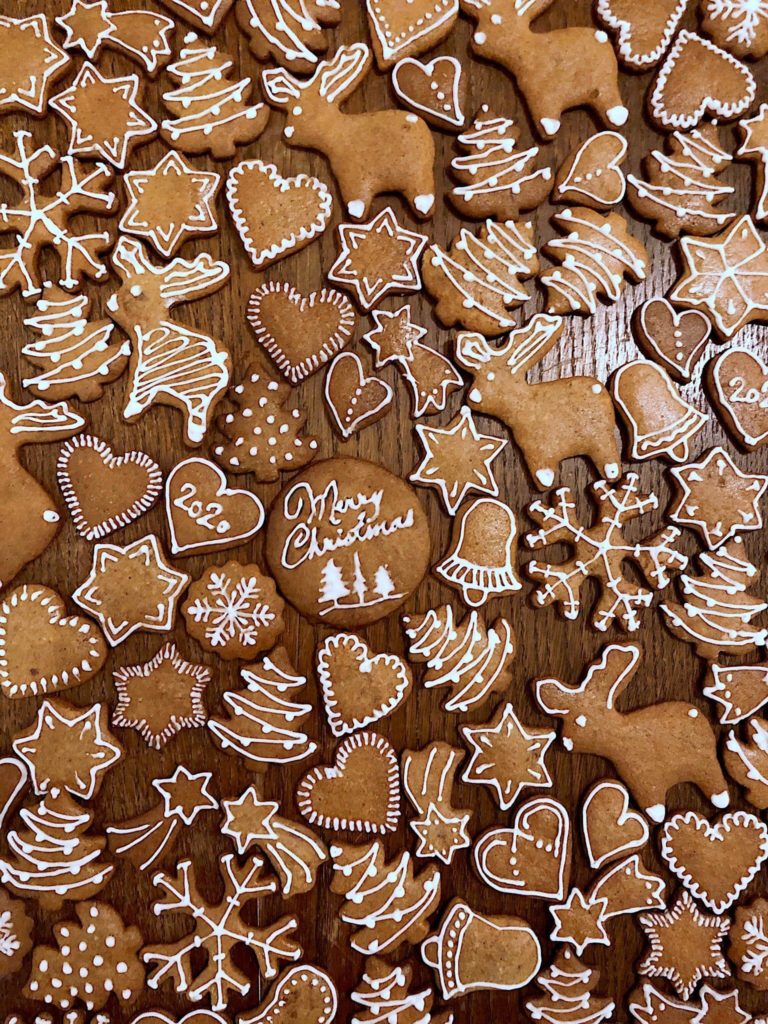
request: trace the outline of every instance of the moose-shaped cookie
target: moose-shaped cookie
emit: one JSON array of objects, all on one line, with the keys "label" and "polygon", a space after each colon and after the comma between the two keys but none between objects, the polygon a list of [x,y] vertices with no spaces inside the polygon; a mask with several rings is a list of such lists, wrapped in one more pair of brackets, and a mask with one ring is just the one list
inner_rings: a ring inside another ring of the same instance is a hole
[{"label": "moose-shaped cookie", "polygon": [[580,455],[590,458],[601,476],[610,481],[616,480],[620,472],[620,454],[617,442],[614,406],[609,393],[594,377],[579,376],[534,384],[526,383],[526,373],[558,342],[565,322],[559,317],[539,313],[522,327],[510,333],[505,344],[496,348],[478,333],[459,333],[456,345],[457,362],[475,376],[468,398],[469,407],[500,420],[510,428],[522,453],[529,471],[539,488],[552,487],[561,460]]},{"label": "moose-shaped cookie", "polygon": [[562,741],[567,750],[600,756],[612,762],[619,776],[628,786],[639,805],[654,822],[664,821],[667,790],[683,782],[694,783],[718,809],[728,807],[729,799],[727,785],[718,761],[715,735],[705,715],[691,704],[679,701],[665,701],[626,712],[617,710],[616,702],[637,671],[642,648],[633,644],[621,645],[611,644],[604,648],[599,658],[591,663],[583,680],[578,686],[572,687],[556,679],[538,679],[535,683],[536,700],[544,711],[563,720]]},{"label": "moose-shaped cookie", "polygon": [[17,405],[7,396],[5,376],[0,372],[0,479],[3,485],[3,495],[0,507],[0,589],[6,586],[22,567],[42,553],[51,542],[60,528],[60,514],[51,496],[21,464],[18,449],[29,444],[61,441],[80,431],[86,422],[63,402],[50,404],[38,399],[25,405]]},{"label": "moose-shaped cookie", "polygon": [[365,216],[374,197],[383,193],[397,192],[405,196],[417,217],[430,217],[434,208],[434,142],[427,124],[414,114],[393,109],[346,115],[339,106],[359,86],[371,67],[371,50],[363,42],[340,47],[332,59],[321,61],[310,79],[301,80],[284,68],[265,70],[262,75],[263,88],[271,105],[287,110],[287,120],[284,135],[288,145],[320,151],[329,160],[349,215],[357,220]]},{"label": "moose-shaped cookie", "polygon": [[123,285],[107,302],[108,315],[130,336],[132,347],[130,366],[131,377],[130,394],[123,414],[129,421],[138,417],[155,402],[179,408],[185,415],[186,441],[192,447],[202,442],[216,402],[227,387],[230,371],[230,354],[220,342],[183,324],[165,317],[174,306],[207,296],[222,287],[229,275],[229,265],[203,252],[190,261],[178,258],[165,266],[156,266],[148,258],[146,249],[138,240],[122,236],[111,256]]},{"label": "moose-shaped cookie", "polygon": [[563,112],[581,106],[591,108],[607,126],[618,127],[627,123],[628,111],[623,102],[618,84],[618,63],[606,32],[586,27],[572,27],[535,33],[530,25],[551,6],[554,0],[460,0],[462,10],[478,23],[473,36],[473,49],[481,56],[501,65],[511,73],[524,97],[535,124],[544,137],[550,138],[558,132]]}]

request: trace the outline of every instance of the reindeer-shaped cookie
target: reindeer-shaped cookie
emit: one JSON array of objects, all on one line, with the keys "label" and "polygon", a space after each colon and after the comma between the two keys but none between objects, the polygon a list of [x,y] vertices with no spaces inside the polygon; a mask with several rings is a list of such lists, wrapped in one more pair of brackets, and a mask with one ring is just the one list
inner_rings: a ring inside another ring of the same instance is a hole
[{"label": "reindeer-shaped cookie", "polygon": [[460,333],[456,343],[457,362],[475,377],[467,400],[471,408],[499,419],[511,429],[531,475],[540,488],[548,488],[553,484],[560,461],[579,455],[589,457],[605,480],[617,480],[620,470],[620,455],[617,443],[614,407],[609,393],[594,377],[580,376],[533,384],[526,383],[526,373],[559,341],[563,328],[562,318],[539,313],[522,327],[510,333],[504,346],[494,347],[479,333]]},{"label": "reindeer-shaped cookie", "polygon": [[17,405],[6,395],[6,379],[0,372],[0,479],[4,488],[0,506],[0,589],[7,585],[23,566],[41,554],[54,538],[60,527],[60,515],[51,496],[19,462],[19,448],[29,444],[61,441],[80,431],[86,422],[64,403],[50,404],[38,399],[25,405]]},{"label": "reindeer-shaped cookie", "polygon": [[535,684],[536,699],[545,712],[563,719],[562,741],[567,750],[600,756],[612,762],[619,776],[629,787],[635,799],[653,821],[664,820],[667,791],[682,782],[692,782],[720,809],[729,804],[727,785],[718,761],[715,735],[705,715],[693,705],[678,701],[667,701],[625,712],[617,710],[616,701],[636,673],[641,651],[639,645],[608,645],[590,667],[580,685],[571,687],[556,679],[538,679]]},{"label": "reindeer-shaped cookie", "polygon": [[563,112],[581,106],[589,107],[609,126],[617,127],[625,124],[629,116],[618,87],[618,64],[606,32],[585,27],[573,27],[542,32],[533,32],[530,25],[553,4],[554,0],[460,0],[462,10],[478,23],[473,38],[473,47],[478,54],[501,65],[513,75],[536,125],[545,137],[552,137],[558,132]]},{"label": "reindeer-shaped cookie", "polygon": [[301,80],[283,68],[265,70],[262,75],[263,88],[270,104],[287,110],[287,123],[283,133],[288,145],[320,151],[329,160],[349,215],[357,220],[365,216],[374,197],[383,193],[398,192],[407,199],[417,216],[428,217],[434,210],[434,142],[427,124],[416,115],[393,109],[359,114],[345,114],[338,108],[359,85],[371,67],[371,52],[366,44],[356,43],[340,47],[332,59],[321,61],[311,79]]},{"label": "reindeer-shaped cookie", "polygon": [[175,305],[201,298],[218,290],[229,277],[229,266],[204,252],[191,261],[177,258],[164,267],[149,262],[145,247],[137,240],[122,236],[111,257],[123,284],[107,303],[109,315],[129,335],[132,345],[130,394],[123,414],[127,420],[135,419],[154,403],[166,404],[180,409],[185,415],[187,444],[194,446],[201,443],[216,402],[227,387],[230,369],[230,356],[221,343],[165,316]]}]

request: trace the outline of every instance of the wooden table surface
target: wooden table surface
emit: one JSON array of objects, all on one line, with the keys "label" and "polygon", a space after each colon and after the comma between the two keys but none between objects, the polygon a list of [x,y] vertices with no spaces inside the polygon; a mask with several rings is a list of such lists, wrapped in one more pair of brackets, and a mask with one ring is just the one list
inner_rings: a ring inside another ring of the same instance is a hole
[{"label": "wooden table surface", "polygon": [[[182,309],[182,320],[223,340],[232,353],[236,378],[258,354],[243,312],[250,292],[265,278],[289,282],[305,293],[320,287],[336,253],[336,230],[262,274],[254,271],[229,220],[222,194],[218,203],[220,231],[211,239],[186,243],[182,256],[205,250],[231,264],[231,281],[218,294]],[[157,802],[151,779],[170,776],[177,764],[214,771],[217,796],[234,797],[255,779],[238,758],[218,751],[206,729],[185,730],[159,752],[149,749],[134,730],[115,730],[128,754],[109,774],[94,804],[95,828],[141,813]],[[518,639],[509,694],[523,721],[539,727],[549,724],[532,700],[528,683],[538,675],[553,675],[574,683],[605,641],[621,638],[614,628],[607,637],[590,631],[586,615],[570,624],[550,609],[535,610],[529,605],[530,583],[518,595],[487,605],[488,620],[501,613],[512,619]],[[584,372],[605,381],[611,370],[638,354],[628,329],[632,312],[647,297],[664,294],[676,277],[674,247],[652,237],[646,225],[632,219],[632,231],[649,245],[650,265],[646,282],[627,289],[621,302],[588,319],[569,317],[565,337],[531,377],[548,379]],[[394,408],[383,420],[344,443],[332,432],[322,398],[323,372],[296,387],[295,401],[308,413],[307,429],[320,437],[321,456],[343,455],[377,460],[396,474],[407,476],[420,458],[407,391],[393,367],[380,374],[395,387]],[[353,1013],[347,996],[361,978],[364,961],[349,945],[350,930],[339,922],[340,899],[329,892],[330,867],[325,867],[313,892],[292,901],[306,960],[329,969],[342,994],[338,1020],[345,1023]],[[643,646],[643,663],[624,705],[628,708],[672,697],[692,701],[714,718],[700,689],[705,664],[667,632],[656,609],[658,596],[634,638]],[[128,379],[124,376],[93,405],[72,404],[86,417],[88,430],[107,440],[117,452],[135,448],[149,453],[166,472],[186,455],[178,411],[153,407],[133,426],[120,418]],[[64,695],[81,706],[102,700],[114,707],[113,669],[146,661],[170,637],[189,660],[207,664],[213,672],[205,699],[210,713],[220,713],[222,692],[238,686],[238,665],[203,651],[186,633],[181,618],[169,636],[138,634],[111,651],[99,676]],[[329,763],[336,745],[324,720],[313,676],[313,652],[327,630],[310,625],[289,607],[284,642],[298,669],[311,678],[307,692],[317,707],[307,730],[320,745],[316,758],[284,770],[276,767],[265,774],[262,791],[295,817],[294,786],[310,763]],[[467,716],[445,714],[440,707],[443,693],[418,686],[423,667],[416,666],[414,693],[404,707],[375,727],[400,751],[440,738],[460,746],[459,725],[487,719],[498,702]],[[500,896],[480,882],[471,869],[469,851],[461,851],[450,867],[442,867],[442,905],[461,895],[479,912],[519,914],[529,920],[543,941],[546,964],[552,953],[549,906],[540,900]],[[464,62],[469,83],[468,114],[483,104],[522,123],[525,143],[531,136],[524,105],[510,78],[500,69],[469,57],[470,24],[461,17],[450,39],[435,52],[456,54]],[[147,943],[174,940],[188,931],[188,919],[171,914],[156,919],[149,907],[158,894],[148,876],[122,860],[101,896],[140,928]],[[618,1021],[627,1019],[625,997],[636,983],[635,965],[643,950],[643,938],[634,916],[610,922],[611,947],[590,946],[582,959],[602,972],[600,988],[618,1001]],[[92,551],[65,516],[62,530],[48,550],[14,580],[51,585],[67,598],[89,573]],[[336,189],[324,157],[282,145],[283,114],[273,112],[266,133],[228,162],[193,157],[193,163],[225,173],[238,158],[259,157],[275,162],[283,174],[312,173]],[[175,856],[191,858],[211,899],[220,897],[216,855],[232,849],[215,814],[206,814],[182,834]],[[13,398],[21,398],[20,382],[30,369],[20,350],[31,337],[21,322],[33,309],[17,295],[0,300],[0,368],[9,378]],[[557,743],[549,759],[555,795],[574,815],[588,784],[611,773],[610,766],[594,757],[570,755]],[[642,157],[661,141],[644,117],[644,98],[651,75],[622,75],[621,86],[630,111],[628,168],[637,173]],[[456,1022],[513,1019],[533,990],[516,993],[481,992],[453,1002]],[[445,246],[461,224],[443,198],[450,185],[445,172],[454,150],[454,138],[436,132],[438,212],[422,229]],[[525,506],[535,497],[513,442],[496,462],[502,497],[517,512],[521,531],[526,528]],[[36,142],[65,147],[69,131],[52,112],[43,121],[7,115],[0,122],[0,145],[9,152],[15,128],[30,127]],[[511,821],[511,812],[500,812],[486,787],[458,785],[457,804],[473,808],[472,832]],[[567,114],[556,141],[542,147],[542,157],[555,169],[573,145],[595,129],[589,115],[582,111]],[[436,324],[427,296],[391,297],[380,304],[390,310],[408,301],[415,319],[428,328],[428,341],[450,354],[454,335]],[[156,1006],[179,1016],[193,1007],[164,984],[158,992],[144,991],[129,1009],[113,1008],[113,1021],[127,1021],[141,1010]],[[40,699],[2,701],[1,752],[8,751],[12,735],[31,724]],[[260,69],[231,15],[214,38],[218,46],[236,56],[241,73],[258,76]],[[388,77],[374,71],[347,105],[351,112],[395,104]],[[263,564],[263,538],[221,555],[178,559],[176,564],[196,579],[207,565],[233,558]],[[432,552],[435,562],[447,545],[451,527],[434,491],[418,489],[432,527]],[[162,500],[152,511],[109,539],[124,544],[154,531],[167,546],[168,532]],[[23,464],[55,495],[56,444],[25,449]],[[462,611],[456,594],[428,577],[402,610],[420,612],[447,602]],[[561,0],[541,21],[541,27],[590,23],[589,0]],[[30,959],[21,972],[0,982],[0,1010],[20,1010],[29,1021],[38,1007],[20,998]],[[364,631],[374,650],[405,652],[398,614]],[[360,2],[346,0],[343,21],[331,45],[368,37]],[[584,490],[593,473],[581,459],[564,464],[557,482],[577,489],[581,514],[589,510]],[[657,460],[637,466],[643,488],[656,490],[663,510],[670,494],[665,463]],[[734,209],[751,209],[751,165],[737,162],[723,176],[737,187]],[[228,1016],[258,1005],[267,988],[248,957],[236,956],[254,978],[248,997],[231,999]],[[72,915],[71,902],[56,914],[41,914],[31,902],[37,943],[50,941],[54,922]],[[261,924],[278,918],[287,908],[277,895],[250,906],[246,917]],[[143,107],[158,120],[164,113],[159,97],[169,83],[164,75],[143,85]],[[167,149],[159,139],[133,152],[128,169],[152,167]],[[715,443],[729,444],[714,415],[693,446],[696,455]],[[583,888],[591,876],[576,828],[572,883]],[[415,843],[404,813],[398,831],[385,839],[388,856]],[[670,794],[670,807],[703,809],[700,794],[684,786]],[[137,66],[106,50],[96,63],[106,72],[133,73]],[[90,317],[98,318],[117,282],[113,274],[104,286],[86,289],[95,302]],[[747,536],[747,553],[761,567],[768,547],[765,534]],[[540,244],[555,234],[546,204],[534,215]],[[756,990],[740,984],[742,1004],[755,1014],[768,1003]],[[736,459],[749,471],[768,470],[768,449]],[[632,538],[656,531],[663,516],[650,514],[628,531]],[[372,322],[361,315],[352,346],[370,369],[370,352],[358,340]],[[270,503],[281,485],[257,485],[246,476],[238,480]],[[420,983],[432,978],[414,950],[405,950]],[[458,411],[463,393],[453,394],[446,412],[428,422],[444,424]],[[685,390],[686,398],[708,412],[698,381]],[[738,338],[759,348],[764,328],[749,327]],[[398,196],[390,202],[404,226],[416,226]],[[500,423],[479,416],[483,431],[507,437]],[[543,293],[535,291],[520,319],[543,307]],[[66,12],[67,0],[45,0],[48,15]],[[646,862],[669,878],[652,847],[647,849]],[[695,537],[685,530],[684,549],[689,555],[699,549]],[[78,58],[55,91],[66,88],[80,62]],[[587,610],[597,594],[591,582],[585,590]],[[737,133],[730,126],[722,134],[733,149]],[[10,184],[0,178],[0,201],[9,197]],[[177,49],[187,28],[179,23],[174,41]],[[19,14],[17,5],[5,0],[3,13]],[[755,69],[764,89],[765,63]],[[333,224],[340,220],[341,205],[335,202]],[[766,877],[749,891],[766,890]],[[744,806],[733,785],[734,806]]]}]

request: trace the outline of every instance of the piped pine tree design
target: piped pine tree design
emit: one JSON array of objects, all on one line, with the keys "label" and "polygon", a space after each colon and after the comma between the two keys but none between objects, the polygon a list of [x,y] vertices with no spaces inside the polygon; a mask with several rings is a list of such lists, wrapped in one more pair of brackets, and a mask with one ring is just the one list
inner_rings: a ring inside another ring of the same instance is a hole
[{"label": "piped pine tree design", "polygon": [[735,213],[717,210],[718,206],[735,192],[735,187],[716,181],[732,161],[732,156],[720,147],[717,126],[709,125],[688,133],[674,132],[667,142],[667,154],[655,149],[643,162],[644,180],[632,174],[627,176],[629,202],[638,215],[652,222],[655,229],[666,238],[677,239],[682,233],[708,237],[718,232],[735,217]]},{"label": "piped pine tree design", "polygon": [[521,213],[535,209],[548,197],[552,184],[552,169],[547,167],[537,169],[534,165],[540,149],[536,146],[518,150],[520,130],[513,120],[491,114],[487,105],[483,105],[478,113],[470,130],[458,136],[458,141],[467,154],[452,159],[451,166],[455,178],[462,183],[451,191],[451,200],[461,216],[479,219],[491,217],[501,220],[518,219]]},{"label": "piped pine tree design", "polygon": [[511,625],[505,618],[498,618],[490,628],[475,609],[458,622],[452,607],[444,605],[423,615],[404,616],[402,621],[409,643],[409,657],[411,661],[426,664],[427,669],[423,681],[425,688],[448,686],[452,688],[442,707],[444,711],[464,713],[482,706],[493,694],[506,690],[511,680],[511,665],[515,652],[515,639]]},{"label": "piped pine tree design", "polygon": [[630,234],[626,221],[618,213],[602,214],[584,207],[566,208],[552,218],[565,237],[550,241],[544,250],[548,257],[560,266],[541,273],[539,280],[547,289],[547,313],[559,315],[571,314],[590,315],[596,313],[601,298],[610,304],[618,302],[624,291],[626,277],[636,283],[646,278],[647,254],[644,245]]},{"label": "piped pine tree design", "polygon": [[762,810],[768,809],[768,720],[758,717],[750,719],[746,726],[750,737],[745,741],[739,740],[734,729],[730,731],[723,753],[723,760],[728,774],[746,790],[747,799],[756,807]]},{"label": "piped pine tree design", "polygon": [[351,1000],[361,1008],[352,1018],[350,1024],[429,1024],[436,1023],[430,1012],[433,1000],[433,993],[430,987],[416,992],[411,991],[413,970],[407,965],[393,966],[378,957],[371,957],[366,961],[365,970],[360,983],[350,995]]},{"label": "piped pine tree design", "polygon": [[230,714],[226,717],[211,717],[208,726],[222,751],[243,757],[247,768],[259,772],[265,772],[269,764],[281,764],[298,762],[312,755],[318,747],[298,726],[313,711],[312,704],[295,702],[292,698],[297,690],[303,690],[307,683],[307,678],[296,674],[284,649],[278,648],[257,664],[244,667],[240,674],[246,685],[245,689],[224,692],[223,700]]},{"label": "piped pine tree design", "polygon": [[19,814],[25,828],[8,831],[6,838],[8,852],[0,860],[0,880],[9,890],[26,899],[36,899],[45,910],[58,910],[65,900],[89,899],[103,889],[112,875],[115,865],[102,861],[102,854],[107,842],[104,838],[88,835],[88,830],[93,820],[93,814],[80,808],[66,793],[60,791],[56,797],[48,795],[34,807],[22,808]]},{"label": "piped pine tree design", "polygon": [[292,390],[287,383],[274,380],[260,372],[256,363],[249,367],[245,379],[229,391],[228,398],[238,409],[217,418],[218,430],[228,439],[228,444],[214,446],[214,457],[223,468],[234,473],[253,472],[258,482],[274,482],[282,471],[298,471],[317,455],[318,443],[315,437],[300,435],[306,421],[306,414],[296,409],[283,408]]},{"label": "piped pine tree design", "polygon": [[126,367],[131,346],[127,339],[112,341],[115,324],[107,320],[88,322],[90,303],[85,295],[70,296],[54,285],[48,285],[36,305],[37,315],[25,319],[24,324],[40,339],[23,346],[22,353],[40,372],[23,380],[23,386],[38,395],[56,401],[73,397],[88,402],[100,399],[106,386],[116,380]]},{"label": "piped pine tree design", "polygon": [[395,951],[405,942],[415,943],[424,938],[429,930],[428,918],[437,910],[440,897],[440,871],[435,865],[414,876],[412,857],[408,851],[403,851],[397,862],[386,862],[383,844],[378,840],[366,845],[339,844],[332,846],[330,851],[334,864],[334,876],[331,883],[331,892],[346,896],[340,912],[341,920],[356,929],[351,939],[352,947],[365,955],[390,953]]},{"label": "piped pine tree design", "polygon": [[654,590],[664,589],[670,581],[669,570],[683,570],[688,560],[674,547],[681,531],[670,525],[646,540],[629,543],[622,532],[629,522],[659,507],[656,494],[640,494],[638,474],[630,473],[616,485],[601,481],[592,485],[592,492],[599,506],[595,525],[585,529],[577,520],[575,497],[569,487],[554,491],[549,504],[538,500],[529,507],[529,514],[542,528],[526,536],[526,543],[534,550],[561,543],[571,545],[573,556],[561,564],[546,564],[533,560],[525,567],[528,575],[541,584],[533,595],[536,606],[560,605],[565,619],[575,620],[581,612],[580,590],[588,578],[596,579],[602,589],[591,619],[594,628],[604,632],[616,621],[625,631],[634,632],[640,627],[639,611],[651,604],[652,591],[636,584],[624,575],[624,562],[633,562]]},{"label": "piped pine tree design", "polygon": [[768,604],[750,595],[747,589],[756,584],[757,568],[745,558],[741,543],[737,540],[728,543],[715,552],[705,552],[698,557],[703,571],[696,577],[686,573],[680,577],[679,584],[682,603],[671,602],[661,605],[668,628],[677,638],[693,645],[698,656],[716,661],[720,652],[738,654],[768,644],[768,630],[751,624],[754,617],[768,608]]},{"label": "piped pine tree design", "polygon": [[273,62],[301,73],[312,72],[319,61],[317,54],[324,53],[328,46],[326,27],[337,25],[341,17],[341,6],[339,0],[301,0],[298,4],[291,0],[242,0],[236,8],[238,24],[249,40],[249,48],[259,62]]},{"label": "piped pine tree design", "polygon": [[228,55],[220,52],[210,41],[203,42],[193,33],[187,33],[177,61],[168,66],[167,73],[180,84],[178,88],[164,93],[161,99],[175,117],[162,121],[161,134],[167,143],[181,152],[192,154],[210,153],[218,159],[234,156],[236,146],[252,142],[263,132],[270,112],[263,103],[249,106],[247,101],[252,85],[250,77],[232,81],[234,62]]},{"label": "piped pine tree design", "polygon": [[597,996],[593,993],[599,981],[599,972],[583,964],[569,948],[560,952],[550,968],[539,975],[535,984],[546,993],[543,997],[527,1002],[526,1008],[533,1021],[543,1021],[547,1024],[597,1024],[610,1018],[615,1008],[613,1001],[608,998]]}]

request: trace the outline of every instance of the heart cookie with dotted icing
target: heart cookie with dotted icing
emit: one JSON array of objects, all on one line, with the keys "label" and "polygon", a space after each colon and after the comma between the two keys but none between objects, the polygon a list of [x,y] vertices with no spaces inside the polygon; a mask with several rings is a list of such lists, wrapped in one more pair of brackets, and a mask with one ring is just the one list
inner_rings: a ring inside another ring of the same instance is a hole
[{"label": "heart cookie with dotted icing", "polygon": [[707,316],[697,310],[676,311],[666,298],[654,298],[642,304],[633,320],[633,334],[638,345],[648,357],[660,364],[677,380],[684,383],[690,381],[695,368],[704,353],[711,335],[711,323]]},{"label": "heart cookie with dotted icing", "polygon": [[327,372],[324,391],[326,403],[333,425],[345,440],[364,427],[372,424],[382,418],[390,408],[393,397],[393,389],[388,383],[375,376],[366,376],[361,360],[355,353],[342,352],[334,360]]},{"label": "heart cookie with dotted icing", "polygon": [[449,131],[458,131],[463,127],[466,117],[463,108],[466,92],[466,82],[461,63],[453,56],[439,56],[428,62],[408,57],[398,62],[392,72],[392,85],[399,100],[407,107],[416,112],[435,127]]}]

